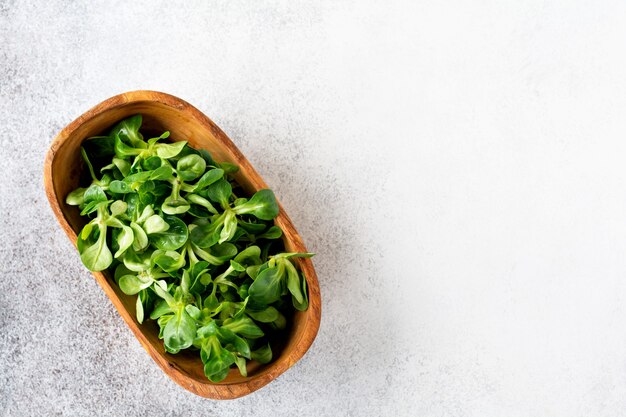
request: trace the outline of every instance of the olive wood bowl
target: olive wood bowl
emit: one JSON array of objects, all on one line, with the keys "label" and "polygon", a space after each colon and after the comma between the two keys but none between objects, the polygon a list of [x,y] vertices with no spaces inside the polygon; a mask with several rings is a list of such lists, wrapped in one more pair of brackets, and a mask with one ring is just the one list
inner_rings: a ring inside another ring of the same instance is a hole
[{"label": "olive wood bowl", "polygon": [[[194,148],[208,150],[216,161],[237,164],[241,169],[233,176],[250,195],[256,191],[268,187],[246,158],[220,128],[196,108],[179,98],[163,93],[151,91],[133,91],[112,97],[95,106],[65,127],[54,139],[45,159],[44,176],[45,190],[52,209],[66,235],[76,245],[77,234],[86,222],[86,218],[80,216],[78,208],[65,204],[65,196],[78,186],[80,177],[84,167],[80,154],[81,143],[88,137],[103,134],[119,121],[135,114],[143,114],[142,130],[155,131],[170,131],[172,140],[186,140]],[[253,361],[248,363],[248,377],[241,376],[236,368],[231,370],[225,380],[219,383],[212,383],[206,378],[198,352],[184,351],[174,355],[165,352],[162,341],[158,337],[158,327],[152,320],[139,324],[135,317],[135,298],[124,294],[116,284],[108,271],[94,272],[93,276],[112,302],[130,329],[151,357],[171,379],[184,388],[200,396],[215,399],[232,399],[249,394],[272,381],[297,362],[306,352],[314,341],[319,327],[321,315],[321,302],[319,286],[312,262],[306,258],[296,258],[296,262],[306,278],[309,294],[309,308],[303,312],[296,311],[290,319],[291,326],[285,333],[284,339],[272,344],[273,361],[265,365]],[[283,241],[287,252],[307,252],[306,246],[279,202],[280,212],[274,223],[284,231]]]}]

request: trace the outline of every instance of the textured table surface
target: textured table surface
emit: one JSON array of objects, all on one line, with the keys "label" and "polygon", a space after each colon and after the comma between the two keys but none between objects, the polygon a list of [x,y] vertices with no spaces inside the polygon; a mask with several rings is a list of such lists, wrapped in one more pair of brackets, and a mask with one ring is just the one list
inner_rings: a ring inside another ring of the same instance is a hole
[{"label": "textured table surface", "polygon": [[[626,2],[542,1],[515,2],[403,1],[242,2],[238,1],[133,2],[77,2],[0,0],[0,391],[0,416],[135,416],[614,416],[626,414],[626,52]],[[54,219],[44,195],[42,177],[44,154],[56,132],[88,108],[113,94],[136,89],[158,89],[190,101],[225,130],[275,190],[315,257],[323,298],[323,318],[318,338],[305,358],[268,387],[237,401],[217,402],[195,397],[168,379],[144,352],[86,269]]]}]

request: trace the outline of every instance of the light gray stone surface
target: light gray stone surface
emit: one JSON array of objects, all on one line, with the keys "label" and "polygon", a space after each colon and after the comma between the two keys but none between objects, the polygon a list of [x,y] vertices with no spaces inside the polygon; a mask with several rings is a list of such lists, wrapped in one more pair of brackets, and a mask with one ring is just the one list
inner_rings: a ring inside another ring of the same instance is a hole
[{"label": "light gray stone surface", "polygon": [[[626,414],[626,194],[624,165],[626,122],[626,3],[620,1],[434,2],[390,1],[255,2],[225,1],[150,2],[146,1],[84,2],[0,0],[0,367],[0,415],[119,416],[613,416]],[[318,338],[304,359],[268,387],[236,401],[216,402],[196,397],[171,382],[144,352],[85,268],[53,217],[43,192],[42,169],[45,152],[56,132],[84,111],[111,95],[134,89],[156,89],[184,98],[206,113],[231,136],[276,192],[313,252],[323,295],[323,319]]]}]

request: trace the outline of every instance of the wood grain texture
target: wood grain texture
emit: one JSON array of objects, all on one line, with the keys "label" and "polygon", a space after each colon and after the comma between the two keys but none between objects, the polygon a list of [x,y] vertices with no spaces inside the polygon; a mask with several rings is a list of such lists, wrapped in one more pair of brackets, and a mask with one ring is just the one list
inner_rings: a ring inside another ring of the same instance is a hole
[{"label": "wood grain texture", "polygon": [[[221,129],[197,109],[179,98],[163,93],[151,91],[135,91],[114,96],[97,105],[73,121],[58,134],[52,143],[46,157],[44,171],[44,182],[47,196],[53,211],[70,240],[76,245],[77,234],[86,222],[80,215],[77,208],[65,204],[65,196],[77,187],[83,167],[80,151],[81,143],[88,137],[104,133],[116,123],[125,118],[138,113],[143,115],[143,129],[171,132],[170,140],[187,140],[191,147],[208,150],[217,161],[235,163],[241,168],[234,178],[250,193],[268,187],[248,161]],[[321,299],[317,278],[311,259],[297,258],[298,265],[305,275],[309,292],[309,308],[304,312],[296,312],[291,319],[292,325],[285,338],[274,345],[274,360],[265,366],[252,361],[248,368],[248,377],[242,377],[236,369],[232,369],[226,379],[219,383],[211,383],[204,375],[201,361],[197,352],[184,352],[174,355],[165,352],[162,341],[158,339],[158,326],[153,322],[139,324],[135,318],[135,299],[121,292],[108,272],[94,272],[93,276],[113,303],[124,320],[145,349],[166,374],[182,387],[200,396],[216,399],[232,399],[246,395],[264,386],[280,375],[299,360],[308,350],[316,336],[321,318]],[[288,252],[308,252],[302,240],[285,211],[280,205],[280,213],[274,222],[284,231],[283,241]]]}]

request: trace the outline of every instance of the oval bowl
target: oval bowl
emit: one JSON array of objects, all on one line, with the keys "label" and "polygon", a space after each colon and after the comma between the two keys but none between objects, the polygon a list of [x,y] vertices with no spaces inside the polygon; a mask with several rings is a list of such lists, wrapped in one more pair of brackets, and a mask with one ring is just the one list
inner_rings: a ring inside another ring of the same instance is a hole
[{"label": "oval bowl", "polygon": [[[65,196],[78,186],[83,166],[80,154],[80,147],[85,138],[102,134],[119,121],[134,114],[142,114],[144,122],[141,130],[170,131],[172,140],[187,140],[192,147],[209,151],[216,161],[237,164],[241,169],[233,176],[250,195],[260,189],[269,188],[245,157],[220,128],[196,108],[179,98],[163,93],[151,91],[133,91],[112,97],[95,106],[65,127],[54,139],[45,159],[44,176],[45,189],[50,205],[62,228],[75,246],[78,233],[86,222],[77,208],[65,204]],[[291,324],[283,340],[278,340],[273,346],[274,360],[265,366],[251,361],[248,366],[248,377],[242,377],[236,369],[232,369],[226,379],[219,383],[212,383],[204,376],[202,363],[197,352],[184,352],[174,355],[165,352],[162,341],[158,337],[158,326],[150,321],[140,324],[135,320],[135,298],[123,294],[108,271],[92,273],[96,280],[143,347],[164,372],[180,386],[200,396],[215,399],[232,399],[246,395],[264,386],[279,376],[299,360],[308,350],[316,336],[321,319],[321,302],[319,286],[312,262],[306,258],[297,258],[301,270],[305,275],[309,292],[309,308],[303,312],[296,312],[290,320]],[[308,252],[302,240],[279,202],[280,212],[274,223],[284,231],[283,241],[287,252]]]}]

